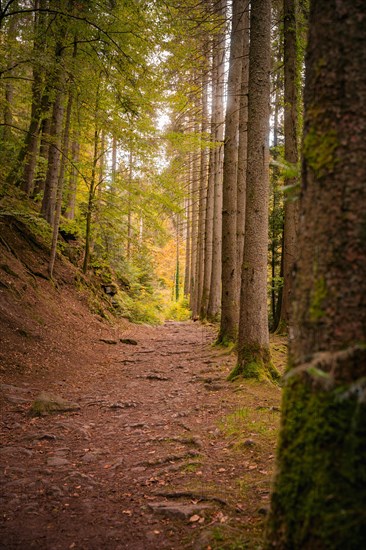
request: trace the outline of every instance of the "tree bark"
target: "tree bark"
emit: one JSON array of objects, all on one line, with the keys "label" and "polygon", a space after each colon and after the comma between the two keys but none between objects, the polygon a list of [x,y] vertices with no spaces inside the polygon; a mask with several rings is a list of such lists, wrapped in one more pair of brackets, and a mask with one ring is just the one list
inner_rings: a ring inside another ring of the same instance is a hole
[{"label": "tree bark", "polygon": [[[192,159],[191,202],[192,207],[191,210],[192,215],[191,226],[191,273],[190,296],[190,305],[193,316],[196,316],[196,304],[198,284],[197,283],[197,272],[198,250],[198,216],[199,194],[200,157],[199,151],[194,151]],[[199,123],[195,122],[195,131],[197,135],[199,132]]]},{"label": "tree bark", "polygon": [[270,361],[267,298],[268,225],[269,181],[269,152],[268,148],[269,128],[270,70],[271,0],[258,0],[252,3],[250,26],[251,31],[249,69],[248,124],[248,150],[246,216],[244,252],[242,276],[238,348],[238,364],[231,374],[232,379],[240,374],[244,377],[262,379],[267,378],[271,379],[279,376]]},{"label": "tree bark", "polygon": [[48,158],[47,174],[46,175],[44,192],[41,209],[41,213],[48,222],[53,225],[55,210],[57,186],[60,164],[60,157],[64,108],[64,99],[65,69],[62,63],[64,55],[63,41],[64,41],[65,26],[61,23],[59,31],[61,37],[57,42],[55,49],[55,65],[53,73],[50,76],[50,86],[55,92],[55,97],[52,108],[52,116],[49,136],[50,140]]},{"label": "tree bark", "polygon": [[[202,300],[205,255],[205,243],[204,239],[205,235],[206,215],[207,187],[208,149],[202,144],[200,154],[199,194],[198,210],[197,241],[196,284],[196,289],[192,314],[195,319],[199,316]],[[208,85],[207,68],[205,67],[203,72],[202,81],[202,108],[201,127],[202,143],[207,140],[206,136],[208,127]]]},{"label": "tree bark", "polygon": [[190,286],[190,274],[191,252],[191,241],[190,230],[191,208],[190,197],[188,196],[185,201],[186,228],[185,237],[185,243],[186,241],[185,250],[185,264],[184,287],[184,296],[187,297],[190,291],[189,284]]},{"label": "tree bark", "polygon": [[73,220],[75,217],[76,197],[78,174],[76,167],[79,161],[80,145],[78,141],[78,136],[76,136],[72,142],[71,147],[71,162],[69,182],[68,190],[67,195],[67,204],[66,209],[64,215],[67,219]]},{"label": "tree bark", "polygon": [[232,7],[232,21],[227,99],[225,126],[223,177],[222,241],[222,264],[221,309],[220,329],[217,341],[224,344],[236,341],[237,335],[239,312],[238,272],[239,267],[237,255],[237,191],[239,123],[242,65],[244,33],[244,14],[246,1],[242,0],[233,0]]},{"label": "tree bark", "polygon": [[65,125],[63,137],[63,142],[62,146],[63,154],[61,159],[61,163],[57,189],[55,214],[53,226],[53,230],[51,251],[49,265],[48,267],[49,277],[52,278],[57,248],[58,236],[62,205],[64,183],[65,169],[68,155],[69,145],[70,128],[73,99],[73,90],[70,88],[65,119]]},{"label": "tree bark", "polygon": [[307,550],[320,548],[356,549],[365,547],[366,525],[364,515],[366,496],[365,470],[366,456],[366,411],[365,390],[366,368],[366,259],[365,236],[366,172],[366,113],[364,107],[366,100],[366,5],[363,0],[318,0],[311,3],[304,100],[305,108],[300,219],[298,248],[301,252],[296,265],[293,298],[292,329],[290,343],[290,359],[283,400],[283,416],[278,455],[278,463],[267,536],[267,548],[285,549],[296,548]]},{"label": "tree bark", "polygon": [[[285,162],[297,165],[298,159],[298,99],[299,73],[297,49],[297,20],[296,15],[297,1],[291,0],[284,0],[284,123],[285,145]],[[293,271],[298,251],[297,244],[298,212],[298,202],[290,194],[285,201],[284,208],[284,237],[283,258],[284,284],[282,294],[280,325],[288,326],[290,311]],[[293,186],[297,183],[295,178],[286,178],[284,183],[288,186]]]},{"label": "tree bark", "polygon": [[[202,298],[200,310],[200,319],[203,320],[207,318],[207,312],[209,295],[211,283],[212,265],[213,241],[214,207],[214,194],[215,172],[215,159],[216,149],[212,146],[209,151],[207,192],[206,203],[204,247],[205,247],[204,254],[205,259],[204,264],[204,268],[202,294]],[[212,144],[215,142],[215,123],[214,121],[216,109],[216,98],[214,92],[212,95],[210,127],[210,139]],[[214,83],[217,78],[217,56],[215,53],[217,46],[217,40],[214,40],[212,48],[213,49],[211,73],[211,78],[212,90],[214,87]]]},{"label": "tree bark", "polygon": [[238,166],[237,173],[237,260],[239,267],[237,270],[237,279],[238,293],[240,298],[241,274],[243,259],[244,244],[245,224],[246,188],[247,154],[247,137],[248,115],[248,88],[249,66],[249,43],[250,37],[249,4],[247,1],[243,17],[243,41],[242,64],[240,99],[239,126]]},{"label": "tree bark", "polygon": [[[224,123],[224,97],[225,75],[225,33],[220,34],[218,39],[217,54],[218,58],[217,63],[218,68],[217,73],[217,82],[214,82],[213,91],[216,97],[215,102],[216,107],[215,112],[215,141],[218,145],[215,149],[215,160],[214,205],[213,232],[213,243],[211,277],[211,283],[207,311],[207,319],[211,321],[217,321],[220,315],[221,293],[221,271],[222,267],[221,263],[222,243],[222,199],[223,157]],[[224,17],[226,10],[226,0],[221,0],[218,4],[218,13]]]},{"label": "tree bark", "polygon": [[128,187],[127,208],[127,236],[126,257],[129,262],[131,258],[132,244],[132,192],[133,170],[133,154],[132,149],[130,149],[129,156],[129,183]]}]

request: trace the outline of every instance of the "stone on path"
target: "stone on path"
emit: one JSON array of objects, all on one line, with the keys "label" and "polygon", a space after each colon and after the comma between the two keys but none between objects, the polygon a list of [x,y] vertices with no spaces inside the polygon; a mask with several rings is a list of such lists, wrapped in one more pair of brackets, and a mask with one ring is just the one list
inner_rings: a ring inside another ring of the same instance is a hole
[{"label": "stone on path", "polygon": [[149,508],[153,511],[172,518],[176,518],[184,520],[188,520],[196,514],[201,513],[205,510],[212,507],[207,504],[186,504],[176,503],[172,504],[165,502],[154,502],[148,504]]},{"label": "stone on path", "polygon": [[55,457],[49,457],[47,460],[47,465],[50,466],[62,466],[70,464],[68,463],[70,462],[66,459],[58,456],[53,456]]},{"label": "stone on path", "polygon": [[54,413],[65,412],[70,412],[75,411],[80,409],[80,406],[76,403],[70,402],[59,396],[47,393],[48,392],[41,392],[36,398],[32,404],[29,412],[33,416],[43,416]]}]

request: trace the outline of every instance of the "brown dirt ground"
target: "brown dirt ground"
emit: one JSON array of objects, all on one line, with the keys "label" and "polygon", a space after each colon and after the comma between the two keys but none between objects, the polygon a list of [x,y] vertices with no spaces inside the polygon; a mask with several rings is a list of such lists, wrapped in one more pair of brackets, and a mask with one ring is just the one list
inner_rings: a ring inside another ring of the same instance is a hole
[{"label": "brown dirt ground", "polygon": [[[260,548],[274,464],[274,450],[279,417],[280,390],[274,386],[250,382],[227,383],[225,378],[236,361],[234,356],[212,346],[215,328],[191,322],[169,322],[159,327],[137,326],[121,320],[112,324],[89,312],[86,293],[76,290],[74,282],[75,270],[65,261],[58,260],[55,285],[44,278],[47,261],[46,251],[36,242],[31,250],[24,238],[24,227],[0,227],[0,329],[1,435],[0,549],[59,549],[112,550]],[[42,390],[79,404],[80,410],[36,418],[29,415],[30,404]],[[284,363],[285,349],[283,340],[276,338],[272,344],[275,360],[279,366]],[[120,338],[136,339],[136,345],[121,342]]]}]

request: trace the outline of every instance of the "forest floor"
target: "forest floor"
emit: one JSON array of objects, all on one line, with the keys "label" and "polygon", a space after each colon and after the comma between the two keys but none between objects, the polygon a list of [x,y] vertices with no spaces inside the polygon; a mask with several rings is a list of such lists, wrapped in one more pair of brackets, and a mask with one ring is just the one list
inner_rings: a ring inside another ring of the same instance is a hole
[{"label": "forest floor", "polygon": [[[192,322],[170,322],[158,327],[133,325],[123,320],[112,324],[90,313],[84,296],[77,292],[68,268],[59,264],[57,274],[57,285],[53,285],[42,276],[42,253],[27,259],[19,244],[14,257],[14,236],[3,234],[5,243],[0,270],[0,355],[1,409],[0,549],[83,550],[215,549],[260,549],[268,507],[279,418],[280,389],[272,385],[247,381],[227,382],[226,378],[235,363],[235,356],[213,346],[215,328]],[[61,397],[77,405],[73,410],[37,417],[30,414],[31,405],[42,391]],[[276,337],[272,343],[274,360],[280,368],[284,365],[286,350],[284,339]]]}]

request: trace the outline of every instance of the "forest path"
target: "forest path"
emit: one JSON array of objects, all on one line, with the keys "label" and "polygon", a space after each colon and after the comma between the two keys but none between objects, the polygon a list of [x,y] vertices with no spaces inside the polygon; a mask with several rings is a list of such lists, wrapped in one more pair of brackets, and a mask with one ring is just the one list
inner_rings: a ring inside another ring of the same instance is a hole
[{"label": "forest path", "polygon": [[[255,383],[227,383],[226,378],[236,358],[212,347],[214,329],[191,322],[179,323],[169,322],[159,327],[132,326],[92,340],[91,353],[81,360],[37,377],[9,377],[2,386],[1,450],[0,455],[2,470],[0,508],[1,517],[0,549],[36,549],[134,550],[200,548],[232,548],[233,540],[241,548],[258,548],[268,504],[279,410],[280,390],[273,386]],[[35,418],[29,416],[29,405],[41,390],[56,394],[81,405],[78,411]],[[276,342],[279,358],[283,359],[283,343]]]}]

